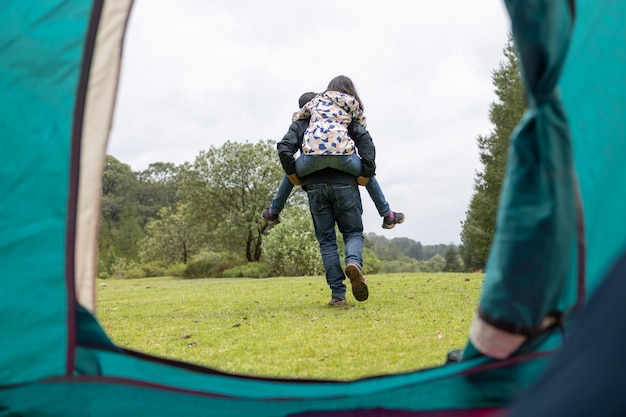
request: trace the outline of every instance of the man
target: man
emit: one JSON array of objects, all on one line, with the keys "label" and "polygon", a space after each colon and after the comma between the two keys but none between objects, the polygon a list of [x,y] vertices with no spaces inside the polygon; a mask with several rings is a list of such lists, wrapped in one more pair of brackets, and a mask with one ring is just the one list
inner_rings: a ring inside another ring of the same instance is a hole
[{"label": "man", "polygon": [[[368,298],[369,292],[362,270],[363,256],[362,258],[363,241],[362,204],[358,185],[365,185],[375,170],[375,149],[370,136],[366,129],[358,123],[352,123],[349,128],[350,137],[354,140],[362,160],[362,174],[357,178],[345,172],[329,168],[314,172],[302,178],[298,177],[295,171],[295,161],[294,154],[300,149],[304,133],[309,124],[309,120],[298,120],[293,122],[284,138],[277,144],[280,160],[286,173],[294,185],[302,185],[308,196],[310,209],[326,275],[326,279],[331,291],[331,299],[328,304],[333,307],[342,307],[346,305],[346,287],[343,282],[347,276],[351,282],[352,292],[357,301],[363,301]],[[345,276],[341,265],[336,238],[335,224],[343,236],[345,244]]]}]

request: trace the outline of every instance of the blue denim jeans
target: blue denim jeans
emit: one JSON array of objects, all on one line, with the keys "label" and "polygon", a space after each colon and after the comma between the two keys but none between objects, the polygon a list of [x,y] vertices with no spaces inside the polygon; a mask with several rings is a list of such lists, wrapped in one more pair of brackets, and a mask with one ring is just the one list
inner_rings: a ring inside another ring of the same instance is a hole
[{"label": "blue denim jeans", "polygon": [[346,287],[343,282],[345,278],[344,272],[341,266],[335,229],[335,224],[343,236],[345,247],[345,264],[353,263],[362,268],[363,233],[362,212],[362,205],[358,187],[349,185],[320,183],[307,185],[306,190],[316,235],[319,245],[326,276],[326,281],[330,288],[333,297],[345,297]]},{"label": "blue denim jeans", "polygon": [[[318,156],[302,154],[296,160],[296,171],[299,177],[303,177],[313,172],[327,168],[334,168],[351,174],[355,176],[359,176],[361,172],[361,160],[355,152],[351,155],[330,155]],[[388,215],[391,212],[390,207],[375,176],[370,178],[369,183],[365,186],[381,217]],[[293,188],[293,185],[286,175],[282,179],[276,194],[272,201],[270,208],[272,212],[278,214],[283,210],[287,200]]]}]

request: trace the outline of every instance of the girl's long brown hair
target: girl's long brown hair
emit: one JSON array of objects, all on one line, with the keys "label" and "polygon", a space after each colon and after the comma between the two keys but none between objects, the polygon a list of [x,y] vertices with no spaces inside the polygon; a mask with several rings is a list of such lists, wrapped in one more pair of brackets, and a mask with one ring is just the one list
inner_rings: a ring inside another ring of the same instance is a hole
[{"label": "girl's long brown hair", "polygon": [[360,106],[361,110],[365,109],[360,98],[352,81],[349,77],[343,75],[339,75],[331,80],[325,92],[330,91],[336,91],[351,95],[356,98]]}]

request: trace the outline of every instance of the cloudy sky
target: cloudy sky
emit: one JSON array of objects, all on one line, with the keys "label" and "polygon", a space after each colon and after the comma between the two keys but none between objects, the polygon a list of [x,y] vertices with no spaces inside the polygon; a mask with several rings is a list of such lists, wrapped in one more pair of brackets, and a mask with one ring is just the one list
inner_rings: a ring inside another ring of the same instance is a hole
[{"label": "cloudy sky", "polygon": [[280,140],[286,132],[301,92],[324,90],[331,79],[341,74],[352,78],[363,101],[369,129],[377,149],[377,177],[393,210],[406,213],[406,223],[385,231],[372,201],[362,188],[365,231],[389,237],[407,237],[425,244],[460,243],[460,231],[470,199],[476,170],[480,170],[476,136],[488,134],[492,128],[488,118],[489,104],[495,100],[491,76],[501,63],[510,25],[502,0],[440,0],[436,1],[320,0],[315,2],[235,0],[227,1],[186,0],[135,0],[125,41],[120,87],[108,153],[139,171],[154,162],[191,163],[200,151],[229,140],[240,142],[267,139]]}]

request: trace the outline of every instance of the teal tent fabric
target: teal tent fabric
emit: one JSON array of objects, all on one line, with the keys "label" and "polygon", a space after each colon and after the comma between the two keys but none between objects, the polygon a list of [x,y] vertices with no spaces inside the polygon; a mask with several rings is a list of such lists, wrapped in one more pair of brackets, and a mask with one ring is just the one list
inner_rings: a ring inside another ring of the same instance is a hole
[{"label": "teal tent fabric", "polygon": [[0,308],[1,331],[0,346],[2,361],[0,368],[0,384],[18,383],[67,372],[69,339],[68,322],[73,311],[68,309],[66,278],[66,249],[70,171],[70,156],[76,102],[91,9],[91,1],[37,1],[0,1],[0,125],[0,255],[0,267],[3,292]]},{"label": "teal tent fabric", "polygon": [[557,416],[580,417],[594,416],[611,417],[623,416],[626,408],[626,397],[623,392],[626,381],[626,361],[622,360],[626,345],[626,334],[623,330],[626,313],[626,304],[623,296],[626,292],[626,251],[622,256],[590,299],[588,307],[584,310],[575,324],[567,344],[559,351],[542,377],[531,389],[517,400],[510,417],[532,416],[537,417]]},{"label": "teal tent fabric", "polygon": [[348,415],[353,415],[356,409],[361,416],[381,416],[405,415],[428,416],[427,412],[438,412],[437,417],[467,416],[472,409],[476,416],[486,416],[502,407],[545,368],[547,357],[507,361],[495,364],[484,358],[405,374],[379,377],[348,382],[293,380],[276,380],[221,374],[205,369],[168,361],[161,361],[128,352],[117,352],[102,350],[91,350],[77,357],[93,357],[100,364],[99,374],[68,378],[59,378],[21,386],[0,392],[0,405],[24,416],[36,415],[44,409],[48,415],[79,416],[87,409],[91,416],[109,416],[114,415],[163,417],[175,415],[196,416],[288,416],[314,410],[318,416],[326,412],[344,411]]},{"label": "teal tent fabric", "polygon": [[[215,370],[126,350],[112,343],[87,305],[80,304],[75,283],[96,278],[76,273],[77,236],[81,234],[81,215],[95,221],[80,210],[81,183],[102,176],[102,164],[84,159],[100,147],[100,160],[104,160],[104,147],[99,138],[106,138],[111,114],[111,91],[103,95],[103,80],[114,86],[119,69],[115,60],[123,46],[113,35],[121,36],[132,2],[83,0],[22,0],[0,3],[0,185],[0,278],[3,290],[0,305],[0,416],[261,416],[327,415],[332,416],[486,416],[501,412],[544,371],[553,352],[565,343],[559,330],[541,333],[504,361],[478,356],[436,368],[351,381],[278,380],[220,373]],[[577,269],[576,173],[580,179],[588,250],[586,269],[590,290],[596,287],[620,252],[626,248],[626,226],[620,217],[626,210],[625,122],[626,90],[623,81],[626,3],[616,1],[577,0],[575,21],[566,0],[508,1],[515,39],[524,62],[524,80],[528,83],[529,109],[516,132],[512,144],[496,239],[480,300],[481,309],[502,322],[531,327],[551,309],[564,311],[576,302]],[[85,187],[98,190],[98,181]]]},{"label": "teal tent fabric", "polygon": [[626,32],[624,25],[626,14],[624,2],[615,0],[597,2],[592,0],[576,0],[576,26],[570,49],[561,79],[562,95],[566,111],[569,117],[571,133],[574,141],[574,158],[584,204],[587,250],[587,276],[588,296],[591,296],[611,267],[626,247],[626,223],[623,216],[626,211],[626,169],[625,165],[626,145],[626,120],[625,116],[626,88],[623,71],[626,67]]},{"label": "teal tent fabric", "polygon": [[574,25],[574,9],[569,1],[507,0],[506,5],[512,20],[512,33],[520,58],[522,79],[526,88],[527,110],[512,135],[504,181],[499,204],[494,238],[487,264],[479,308],[480,319],[504,331],[530,336],[538,331],[544,318],[554,312],[564,313],[563,307],[572,307],[576,302],[572,289],[577,233],[578,186],[574,167],[571,136],[558,82],[568,51]]}]

